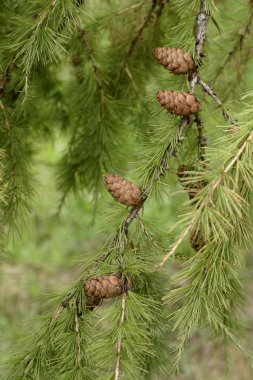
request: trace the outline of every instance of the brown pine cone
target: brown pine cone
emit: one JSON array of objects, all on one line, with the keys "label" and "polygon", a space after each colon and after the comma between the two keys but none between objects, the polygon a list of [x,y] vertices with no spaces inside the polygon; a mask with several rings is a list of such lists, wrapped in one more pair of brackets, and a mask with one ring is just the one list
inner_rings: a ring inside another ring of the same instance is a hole
[{"label": "brown pine cone", "polygon": [[100,304],[101,299],[108,298],[112,298],[116,297],[120,295],[124,292],[124,281],[119,273],[114,274],[101,276],[93,277],[87,281],[84,285],[85,292],[86,296],[86,302],[88,307],[94,307]]},{"label": "brown pine cone", "polygon": [[105,183],[109,192],[110,192],[114,199],[119,202],[128,206],[137,206],[140,204],[141,200],[141,190],[138,186],[122,177],[115,174],[109,174],[105,175]]},{"label": "brown pine cone", "polygon": [[186,92],[168,91],[158,91],[156,95],[158,100],[163,107],[167,109],[170,113],[185,116],[196,113],[200,110],[200,105],[198,101],[195,96],[191,94]]},{"label": "brown pine cone", "polygon": [[189,72],[191,72],[195,70],[195,64],[191,53],[185,51],[181,49],[160,47],[155,49],[154,50],[154,55],[161,65],[162,65],[167,69],[175,74],[185,74]]}]

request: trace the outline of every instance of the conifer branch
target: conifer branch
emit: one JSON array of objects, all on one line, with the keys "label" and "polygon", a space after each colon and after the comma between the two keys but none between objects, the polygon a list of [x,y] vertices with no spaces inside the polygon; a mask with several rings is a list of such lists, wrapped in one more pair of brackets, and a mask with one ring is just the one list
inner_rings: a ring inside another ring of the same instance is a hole
[{"label": "conifer branch", "polygon": [[[161,179],[169,168],[168,163],[169,158],[176,155],[176,148],[172,148],[170,143],[164,151],[164,153],[160,162],[159,169],[154,177],[146,187],[147,188],[143,189],[142,202],[139,206],[133,207],[128,216],[124,222],[124,230],[127,237],[129,227],[134,220],[138,215],[145,202],[151,194],[154,184]],[[185,126],[189,124],[189,120],[187,117],[183,117],[180,122],[179,125],[178,143],[183,142],[183,133]]]},{"label": "conifer branch", "polygon": [[[24,82],[23,90],[25,94],[25,100],[28,95],[29,83],[32,72],[39,66],[45,66],[49,63],[58,61],[62,52],[66,50],[63,45],[64,37],[61,31],[68,25],[70,31],[80,23],[79,12],[79,8],[82,4],[82,1],[74,2],[70,1],[63,4],[58,0],[52,0],[51,3],[38,13],[37,11],[33,10],[33,19],[27,19],[25,24],[23,16],[15,15],[15,20],[17,25],[12,34],[13,41],[10,47],[14,54],[13,61],[17,62],[22,70],[23,76],[22,82]],[[22,32],[20,36],[17,31],[19,27]],[[28,27],[24,28],[26,24]]]},{"label": "conifer branch", "polygon": [[171,247],[171,248],[161,261],[157,267],[157,269],[161,269],[165,264],[171,256],[173,256],[178,248],[184,240],[189,233],[193,230],[195,225],[198,220],[199,216],[204,209],[209,205],[213,204],[214,200],[214,194],[216,190],[219,186],[224,178],[225,175],[233,168],[235,164],[241,157],[250,143],[252,143],[253,139],[253,131],[239,144],[237,153],[228,161],[221,173],[217,178],[213,180],[213,182],[210,186],[207,198],[201,204],[197,206],[196,212],[194,216],[188,225],[175,243]]},{"label": "conifer branch", "polygon": [[8,115],[7,111],[3,110],[4,114],[2,115],[0,127],[0,135],[1,147],[5,152],[5,156],[3,162],[3,166],[1,184],[3,187],[5,195],[5,200],[0,205],[3,213],[2,218],[5,224],[6,232],[7,236],[14,232],[19,232],[19,222],[22,221],[25,225],[26,218],[31,212],[30,202],[33,195],[33,191],[30,178],[30,159],[31,151],[19,124],[21,120],[16,120]]},{"label": "conifer branch", "polygon": [[[141,209],[143,208],[144,204],[149,197],[152,192],[153,187],[155,183],[161,179],[169,168],[168,165],[168,159],[176,154],[175,148],[170,142],[169,145],[165,148],[160,162],[159,167],[154,176],[143,190],[142,195],[142,199],[141,203],[137,206],[132,207],[128,215],[121,225],[117,230],[116,233],[109,246],[109,249],[104,253],[97,259],[95,261],[90,271],[94,273],[102,263],[106,261],[113,251],[116,245],[120,250],[120,252],[123,252],[128,244],[128,238],[129,228],[132,223],[138,216]],[[182,134],[185,127],[190,122],[188,117],[184,117],[180,120],[179,127],[178,138],[177,143],[182,142]],[[75,292],[66,297],[61,306],[61,308],[68,307],[70,299],[74,296]],[[123,232],[124,237],[122,240],[122,233]]]}]

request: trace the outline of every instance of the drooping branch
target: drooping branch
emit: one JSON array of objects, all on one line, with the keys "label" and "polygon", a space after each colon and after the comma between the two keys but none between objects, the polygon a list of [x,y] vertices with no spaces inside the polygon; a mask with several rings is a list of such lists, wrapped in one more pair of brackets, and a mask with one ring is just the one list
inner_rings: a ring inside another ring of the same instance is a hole
[{"label": "drooping branch", "polygon": [[[138,216],[148,198],[150,197],[154,184],[160,180],[165,174],[169,170],[168,162],[169,158],[175,155],[175,147],[169,144],[164,151],[157,172],[148,185],[143,190],[142,195],[142,199],[141,203],[137,206],[132,207],[128,215],[117,230],[114,237],[112,239],[106,252],[96,259],[94,263],[90,269],[90,273],[95,273],[101,264],[106,261],[113,251],[113,250],[116,245],[119,249],[121,255],[124,250],[129,243],[128,233],[129,235],[129,227]],[[178,143],[180,143],[182,138],[181,134],[185,126],[188,125],[189,121],[187,117],[183,117],[180,121],[179,126]],[[67,295],[60,307],[59,310],[60,313],[68,306],[70,301],[74,296],[75,292]],[[56,316],[58,317],[58,312],[56,312]],[[124,239],[121,239],[123,235]]]},{"label": "drooping branch", "polygon": [[[133,208],[126,219],[123,224],[125,233],[127,236],[128,230],[132,222],[137,218],[139,213],[145,202],[149,197],[152,191],[154,183],[160,180],[164,176],[166,172],[169,168],[168,165],[168,161],[171,156],[175,156],[176,152],[176,148],[172,148],[170,144],[166,147],[166,148],[160,162],[159,169],[152,182],[149,184],[147,186],[143,191],[142,201],[141,205],[134,207]],[[183,140],[183,135],[184,127],[189,124],[189,121],[187,117],[183,117],[180,122],[179,125],[178,143],[182,142]]]},{"label": "drooping branch", "polygon": [[188,225],[175,243],[174,242],[169,251],[163,258],[157,267],[158,270],[162,268],[166,263],[171,256],[173,256],[177,249],[181,244],[189,233],[193,230],[195,225],[198,220],[199,216],[202,212],[208,205],[213,204],[214,193],[221,183],[224,177],[224,175],[228,174],[230,170],[234,167],[235,163],[239,160],[246,150],[249,144],[251,144],[253,140],[253,130],[247,137],[247,138],[238,145],[238,150],[236,154],[229,160],[225,166],[225,168],[217,178],[213,182],[210,187],[209,191],[208,196],[205,201],[202,202],[198,207],[194,216]]},{"label": "drooping branch", "polygon": [[[41,11],[33,10],[32,17],[26,24],[31,26],[22,34],[22,38],[19,37],[17,31],[20,25],[20,17],[17,15],[15,19],[17,23],[16,29],[13,34],[16,38],[10,46],[14,53],[13,60],[18,63],[23,74],[22,82],[25,99],[27,98],[30,78],[32,73],[40,66],[45,66],[49,63],[57,61],[60,59],[60,51],[65,51],[63,44],[63,30],[68,26],[70,26],[69,30],[73,30],[72,26],[76,26],[80,24],[79,12],[79,8],[84,1],[67,2],[64,4],[58,0],[53,0]],[[24,27],[22,23],[20,27]]]}]

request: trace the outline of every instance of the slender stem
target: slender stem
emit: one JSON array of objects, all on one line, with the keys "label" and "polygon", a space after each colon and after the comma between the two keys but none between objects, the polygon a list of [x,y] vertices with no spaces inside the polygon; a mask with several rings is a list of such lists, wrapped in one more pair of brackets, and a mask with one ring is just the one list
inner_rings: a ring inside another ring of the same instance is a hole
[{"label": "slender stem", "polygon": [[76,359],[78,367],[81,368],[81,335],[80,330],[79,317],[77,312],[77,308],[75,308],[75,328],[74,328],[76,333],[76,337],[77,353],[77,357]]},{"label": "slender stem", "polygon": [[192,220],[192,221],[181,235],[177,241],[172,245],[170,250],[163,258],[159,264],[156,268],[158,270],[162,268],[168,260],[170,257],[174,255],[178,247],[179,247],[186,237],[191,230],[195,222],[195,219]]},{"label": "slender stem", "polygon": [[119,336],[117,342],[117,349],[116,347],[117,353],[117,357],[115,369],[114,374],[114,380],[119,380],[121,376],[120,369],[120,365],[122,346],[122,339],[123,341],[122,332],[122,327],[124,323],[125,318],[126,304],[126,300],[127,294],[124,292],[122,296],[121,307],[121,312],[119,324]]}]

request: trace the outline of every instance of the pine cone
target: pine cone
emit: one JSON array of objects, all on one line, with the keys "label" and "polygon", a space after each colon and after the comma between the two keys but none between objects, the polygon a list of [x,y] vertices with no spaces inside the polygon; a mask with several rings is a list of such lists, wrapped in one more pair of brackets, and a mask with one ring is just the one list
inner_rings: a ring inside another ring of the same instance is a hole
[{"label": "pine cone", "polygon": [[163,107],[165,108],[170,112],[178,115],[185,116],[196,113],[200,110],[200,105],[198,101],[195,96],[191,94],[186,92],[168,91],[158,91],[156,95],[158,100]]},{"label": "pine cone", "polygon": [[88,308],[92,308],[100,304],[101,299],[108,298],[112,298],[116,297],[120,295],[124,292],[124,281],[119,273],[114,274],[94,277],[88,280],[84,285],[85,292],[86,296],[86,301]]},{"label": "pine cone", "polygon": [[167,69],[175,74],[185,74],[189,72],[191,72],[195,70],[195,64],[191,53],[185,51],[180,49],[172,48],[164,48],[159,47],[159,48],[154,49],[154,55],[161,65],[162,65]]},{"label": "pine cone", "polygon": [[107,174],[105,177],[105,182],[108,190],[114,198],[117,201],[128,206],[137,206],[140,204],[141,200],[141,189],[133,183],[115,174]]}]

